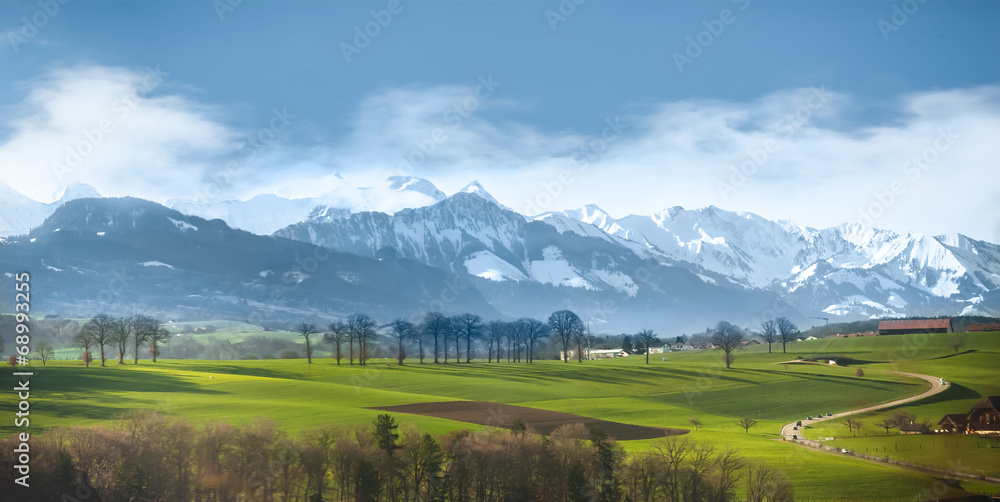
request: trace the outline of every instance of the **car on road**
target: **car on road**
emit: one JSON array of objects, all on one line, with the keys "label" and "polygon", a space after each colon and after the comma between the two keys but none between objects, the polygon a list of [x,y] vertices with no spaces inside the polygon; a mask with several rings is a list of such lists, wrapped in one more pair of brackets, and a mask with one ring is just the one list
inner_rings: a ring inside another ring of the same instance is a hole
[{"label": "car on road", "polygon": [[825,415],[828,417],[832,416],[832,413],[829,412]]}]

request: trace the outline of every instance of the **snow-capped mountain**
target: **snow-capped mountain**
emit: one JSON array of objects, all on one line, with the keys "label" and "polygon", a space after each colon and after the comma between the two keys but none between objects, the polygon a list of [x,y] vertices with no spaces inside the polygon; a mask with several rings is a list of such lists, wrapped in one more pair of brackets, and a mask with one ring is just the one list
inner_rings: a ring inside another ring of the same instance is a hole
[{"label": "snow-capped mountain", "polygon": [[788,222],[774,222],[750,213],[729,212],[714,207],[692,210],[675,207],[649,216],[633,215],[615,220],[594,205],[580,209],[540,215],[534,218],[582,235],[593,235],[594,226],[606,234],[645,247],[651,254],[697,265],[748,287],[772,291],[788,299],[805,312],[823,312],[836,316],[857,317],[917,314],[994,313],[998,306],[981,302],[983,294],[1000,289],[1000,246],[959,235],[933,237],[914,233],[901,234],[853,223],[821,230],[800,227]]},{"label": "snow-capped mountain", "polygon": [[730,315],[751,317],[773,299],[773,293],[748,289],[730,283],[723,276],[665,258],[654,260],[640,248],[594,228],[584,235],[564,231],[543,221],[533,221],[499,204],[481,185],[475,183],[433,206],[402,210],[392,215],[376,212],[314,214],[307,220],[278,231],[275,235],[364,256],[409,258],[454,273],[477,277],[476,286],[497,309],[509,315],[547,315],[553,310],[570,307],[596,322],[612,322],[619,326],[652,322],[652,318],[690,316],[679,323],[696,322],[699,327],[703,317]]},{"label": "snow-capped mountain", "polygon": [[[381,260],[323,249],[304,243],[232,229],[223,222],[185,215],[156,203],[135,198],[87,198],[66,203],[27,235],[12,237],[0,243],[0,269],[31,271],[32,285],[48,293],[33,300],[32,309],[86,317],[98,312],[157,312],[172,319],[215,318],[252,319],[274,325],[312,319],[318,324],[362,310],[382,319],[412,315],[437,298],[437,291],[464,286],[464,280],[444,271],[410,260]],[[453,301],[453,309],[494,318],[499,314],[475,291],[470,289]]]},{"label": "snow-capped mountain", "polygon": [[81,184],[72,184],[65,187],[57,194],[55,202],[45,203],[39,202],[21,194],[5,183],[0,180],[0,237],[6,237],[26,234],[33,228],[38,226],[57,209],[67,202],[76,199],[90,197],[100,197],[99,193],[91,185]]},{"label": "snow-capped mountain", "polygon": [[[750,213],[731,212],[714,207],[690,210],[675,206],[653,214],[615,218],[596,205],[526,217],[499,203],[480,183],[474,181],[448,198],[428,180],[412,177],[393,177],[378,186],[357,188],[346,184],[318,197],[294,200],[267,193],[248,200],[201,204],[172,201],[175,210],[259,235],[253,245],[268,245],[275,236],[374,260],[410,260],[462,279],[464,286],[409,284],[444,311],[470,288],[503,314],[547,316],[554,309],[571,308],[589,319],[621,329],[655,326],[669,317],[673,329],[701,328],[723,318],[751,328],[762,313],[780,307],[783,313],[806,323],[806,317],[823,316],[845,320],[904,315],[1000,315],[1000,246],[958,234],[934,236],[877,229],[854,223],[823,229],[806,228],[786,221],[772,221]],[[6,236],[21,235],[38,226],[64,202],[84,197],[100,197],[87,185],[69,186],[56,202],[43,205],[0,183],[0,222]],[[181,224],[193,220],[171,217]],[[137,232],[144,240],[153,234]],[[46,261],[41,267],[58,266]]]},{"label": "snow-capped mountain", "polygon": [[334,209],[353,212],[366,211],[378,211],[393,213],[405,208],[425,206],[444,199],[446,195],[428,180],[410,176],[391,176],[381,185],[370,187],[353,187],[340,177],[336,176],[340,183],[333,190],[316,197],[290,199],[272,194],[263,194],[244,201],[233,200],[206,202],[173,199],[167,202],[167,206],[186,214],[193,215],[208,219],[221,219],[232,227],[260,235],[268,235],[279,229],[304,220],[314,211],[324,211]]}]

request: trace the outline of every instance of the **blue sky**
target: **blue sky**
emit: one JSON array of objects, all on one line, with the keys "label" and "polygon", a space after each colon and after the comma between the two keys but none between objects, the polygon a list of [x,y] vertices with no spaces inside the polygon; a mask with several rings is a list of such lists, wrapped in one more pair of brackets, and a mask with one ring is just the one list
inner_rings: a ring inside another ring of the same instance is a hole
[{"label": "blue sky", "polygon": [[[378,184],[388,175],[409,174],[430,179],[449,194],[477,178],[504,204],[523,212],[564,209],[595,202],[615,216],[656,211],[671,206],[718,206],[821,227],[856,219],[899,231],[956,232],[1000,242],[998,146],[991,139],[1000,129],[999,3],[990,1],[642,1],[447,1],[243,2],[219,14],[211,1],[109,2],[51,0],[60,10],[49,16],[39,2],[0,3],[0,179],[33,198],[48,199],[66,182],[88,182],[107,195],[131,194],[159,200],[206,196],[190,187],[222,175],[228,180],[214,198],[244,198],[267,191],[292,196],[313,195],[336,184],[335,171],[356,185]],[[75,167],[60,172],[56,166],[106,117],[113,129]],[[396,10],[365,46],[345,57],[344,44],[355,44],[356,29],[375,28],[371,11]],[[270,125],[276,108],[292,119],[257,149],[241,147],[242,140]],[[926,202],[944,191],[958,194],[973,188],[976,198],[943,207]],[[128,117],[114,111],[116,98],[135,94]],[[142,84],[151,67],[160,69],[151,86]],[[934,160],[912,164],[914,154]]]}]

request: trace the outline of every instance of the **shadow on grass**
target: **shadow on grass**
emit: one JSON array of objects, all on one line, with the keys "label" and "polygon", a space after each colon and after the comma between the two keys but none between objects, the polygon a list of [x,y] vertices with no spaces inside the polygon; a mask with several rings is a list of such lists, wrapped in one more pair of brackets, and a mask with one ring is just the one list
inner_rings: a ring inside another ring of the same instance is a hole
[{"label": "shadow on grass", "polygon": [[[217,373],[268,378],[285,379],[294,379],[299,380],[307,376],[297,372],[275,370],[242,365],[230,364],[220,362],[217,364],[172,364],[169,368],[179,370],[196,372],[208,374]],[[359,368],[366,368],[362,366]]]},{"label": "shadow on grass", "polygon": [[32,377],[31,387],[41,390],[48,394],[59,392],[100,398],[103,393],[112,392],[135,392],[225,394],[225,392],[204,387],[164,372],[130,371],[114,368],[92,367],[88,369],[80,368],[51,368]]},{"label": "shadow on grass", "polygon": [[837,383],[847,383],[861,387],[872,388],[877,388],[882,385],[892,385],[911,386],[918,387],[926,383],[922,381],[915,383],[870,379],[863,377],[850,376],[846,375],[825,375],[810,373],[795,373],[786,371],[761,369],[756,371],[786,376],[792,376],[797,378],[804,379]]},{"label": "shadow on grass", "polygon": [[960,352],[931,358],[927,360],[934,360],[945,359],[964,355],[978,352],[977,348],[964,351]]}]

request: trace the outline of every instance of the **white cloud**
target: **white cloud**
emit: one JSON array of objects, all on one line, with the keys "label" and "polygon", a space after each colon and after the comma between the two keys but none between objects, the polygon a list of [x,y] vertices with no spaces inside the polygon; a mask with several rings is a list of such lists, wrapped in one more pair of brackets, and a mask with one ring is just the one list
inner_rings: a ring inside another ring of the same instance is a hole
[{"label": "white cloud", "polygon": [[21,86],[27,91],[25,100],[8,114],[5,126],[13,132],[0,143],[0,177],[15,189],[35,199],[49,201],[66,183],[88,182],[107,195],[132,195],[159,200],[180,193],[201,179],[206,169],[236,148],[233,132],[210,117],[218,113],[212,108],[177,95],[156,93],[165,76],[156,68],[130,69],[83,65],[56,70]]},{"label": "white cloud", "polygon": [[[1000,242],[1000,214],[995,210],[1000,194],[1000,171],[996,167],[1000,144],[994,139],[1000,128],[1000,89],[993,87],[920,92],[900,97],[893,105],[897,114],[889,123],[860,125],[843,117],[865,115],[852,97],[817,88],[779,91],[752,102],[695,100],[660,103],[623,110],[619,120],[628,127],[618,139],[602,143],[601,136],[610,128],[596,116],[592,133],[546,132],[522,124],[492,122],[475,113],[447,131],[447,140],[435,145],[436,151],[413,170],[413,174],[431,179],[450,192],[477,177],[501,202],[523,212],[563,209],[596,202],[615,216],[656,211],[674,205],[697,207],[713,205],[817,227],[831,226],[864,218],[879,227],[933,234],[955,232]],[[356,118],[357,129],[338,169],[376,172],[371,181],[393,172],[384,166],[394,166],[443,124],[439,115],[470,90],[442,87],[385,91],[362,103]],[[943,150],[934,151],[926,169],[907,162],[933,148],[942,130],[954,132],[955,140]],[[753,157],[765,160],[758,165],[744,164],[752,174],[743,179],[733,172]],[[598,152],[585,163],[573,159],[591,143]],[[899,193],[886,196],[895,183]],[[569,176],[569,183],[559,183],[560,176]],[[774,146],[765,159],[760,153]]]},{"label": "white cloud", "polygon": [[[877,227],[931,233],[959,232],[1000,243],[1000,171],[995,164],[1000,156],[1000,87],[935,90],[907,95],[879,106],[896,112],[890,121],[865,124],[855,118],[869,115],[852,96],[805,88],[779,91],[750,102],[696,100],[629,104],[618,117],[598,117],[577,131],[548,131],[532,125],[494,117],[525,114],[525,104],[508,100],[501,85],[487,93],[482,86],[414,86],[383,89],[366,97],[348,120],[353,132],[342,139],[301,146],[275,140],[251,157],[239,158],[239,133],[220,119],[222,110],[144,84],[146,70],[80,66],[52,72],[29,84],[23,104],[5,116],[11,134],[0,142],[0,178],[31,197],[47,201],[63,182],[86,181],[107,195],[135,195],[159,201],[196,196],[205,179],[235,157],[240,162],[237,174],[226,178],[220,198],[247,198],[267,192],[293,197],[315,196],[338,189],[344,182],[332,174],[339,171],[354,185],[380,185],[387,175],[408,174],[428,178],[450,194],[476,178],[505,205],[524,212],[564,209],[595,202],[615,216],[654,212],[669,206],[702,207],[711,204],[822,228],[857,219],[863,210]],[[115,127],[79,166],[59,177],[53,167],[107,118]],[[952,130],[957,138],[917,175],[906,161],[933,148],[941,130]],[[732,174],[756,152],[777,145],[745,181]],[[903,189],[877,216],[871,210],[895,184]],[[136,103],[122,118],[122,99]],[[296,122],[292,129],[297,133],[307,126]],[[615,134],[616,119],[625,129]]]}]

